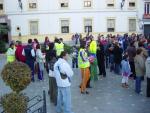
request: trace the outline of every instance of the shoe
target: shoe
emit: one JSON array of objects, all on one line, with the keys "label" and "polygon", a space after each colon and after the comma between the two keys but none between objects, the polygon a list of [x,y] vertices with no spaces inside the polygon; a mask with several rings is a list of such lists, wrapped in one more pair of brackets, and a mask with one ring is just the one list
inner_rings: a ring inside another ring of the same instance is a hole
[{"label": "shoe", "polygon": [[85,94],[85,92],[81,92],[81,94]]},{"label": "shoe", "polygon": [[89,94],[89,92],[87,91],[84,93]]},{"label": "shoe", "polygon": [[87,86],[86,88],[93,88],[91,86]]}]

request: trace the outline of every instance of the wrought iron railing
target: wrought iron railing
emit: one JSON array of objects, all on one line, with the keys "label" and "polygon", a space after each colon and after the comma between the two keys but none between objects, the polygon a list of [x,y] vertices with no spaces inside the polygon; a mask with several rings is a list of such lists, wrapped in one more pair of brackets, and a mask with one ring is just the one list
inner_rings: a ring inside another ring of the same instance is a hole
[{"label": "wrought iron railing", "polygon": [[[47,113],[46,100],[46,93],[47,92],[43,91],[43,99],[42,96],[40,96],[38,95],[28,100],[28,104],[27,113]],[[5,111],[0,111],[0,113],[5,113]],[[1,104],[0,107],[1,108],[2,108]]]}]

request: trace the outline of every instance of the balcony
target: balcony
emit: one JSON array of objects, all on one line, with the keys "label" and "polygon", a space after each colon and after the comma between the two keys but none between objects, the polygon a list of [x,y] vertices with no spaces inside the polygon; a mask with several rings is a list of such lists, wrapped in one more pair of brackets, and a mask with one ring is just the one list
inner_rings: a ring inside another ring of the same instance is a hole
[{"label": "balcony", "polygon": [[143,14],[143,19],[150,19],[150,14]]}]

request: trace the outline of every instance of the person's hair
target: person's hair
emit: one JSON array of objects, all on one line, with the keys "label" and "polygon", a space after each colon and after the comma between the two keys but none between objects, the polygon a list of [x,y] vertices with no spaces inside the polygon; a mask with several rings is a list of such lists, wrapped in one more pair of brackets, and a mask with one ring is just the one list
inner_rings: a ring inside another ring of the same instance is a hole
[{"label": "person's hair", "polygon": [[124,54],[122,59],[125,60],[127,60],[128,56],[127,54]]},{"label": "person's hair", "polygon": [[36,49],[40,49],[40,44],[37,44],[36,47]]},{"label": "person's hair", "polygon": [[28,44],[31,44],[32,43],[32,39],[28,39]]},{"label": "person's hair", "polygon": [[67,52],[66,51],[62,51],[60,55],[60,58],[64,58],[62,57],[66,56]]},{"label": "person's hair", "polygon": [[22,45],[22,42],[20,41],[18,41],[18,45]]},{"label": "person's hair", "polygon": [[13,43],[10,43],[9,47],[11,47],[16,44]]},{"label": "person's hair", "polygon": [[54,49],[54,43],[53,42],[49,44],[49,49],[52,50]]},{"label": "person's hair", "polygon": [[83,42],[81,43],[80,44],[80,48],[84,49],[86,45],[86,44],[87,43]]},{"label": "person's hair", "polygon": [[34,42],[39,43],[37,39],[35,37]]},{"label": "person's hair", "polygon": [[138,44],[139,47],[143,47],[143,42],[140,41]]},{"label": "person's hair", "polygon": [[49,40],[49,39],[46,35],[45,40],[45,42]]},{"label": "person's hair", "polygon": [[58,39],[61,41],[63,41],[63,38]]},{"label": "person's hair", "polygon": [[136,51],[137,56],[138,55],[141,54],[142,50],[142,48],[138,48]]},{"label": "person's hair", "polygon": [[131,43],[130,41],[130,46],[134,46],[134,41],[132,41]]}]

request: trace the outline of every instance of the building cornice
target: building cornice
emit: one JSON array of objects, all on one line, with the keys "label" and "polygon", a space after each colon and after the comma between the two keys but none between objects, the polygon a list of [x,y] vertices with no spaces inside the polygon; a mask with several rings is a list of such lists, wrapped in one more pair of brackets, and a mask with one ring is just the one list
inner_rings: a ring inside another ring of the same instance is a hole
[{"label": "building cornice", "polygon": [[9,15],[29,15],[33,14],[31,15],[42,14],[57,14],[72,13],[110,13],[108,12],[116,13],[114,12],[119,13],[137,13],[137,10],[123,10],[125,11],[119,10],[91,10],[93,11],[89,10],[76,10],[66,11],[62,10],[64,11],[61,10],[59,11],[27,11],[13,12],[7,12],[4,14]]}]

